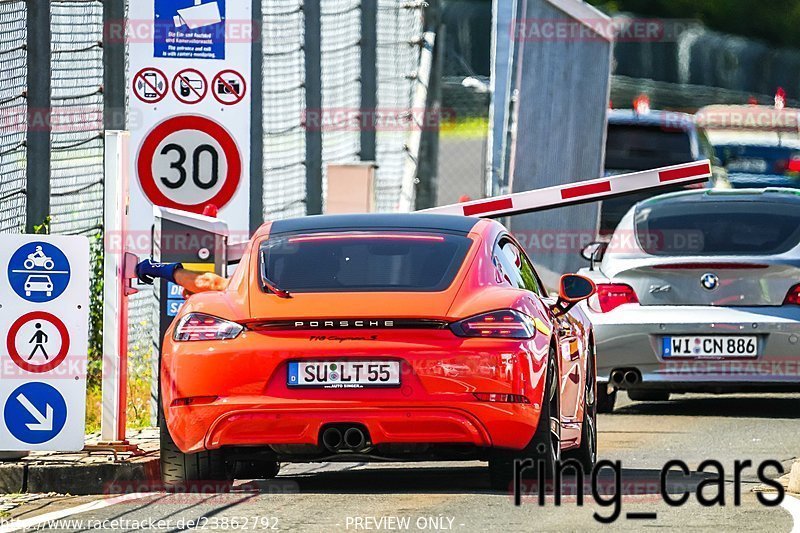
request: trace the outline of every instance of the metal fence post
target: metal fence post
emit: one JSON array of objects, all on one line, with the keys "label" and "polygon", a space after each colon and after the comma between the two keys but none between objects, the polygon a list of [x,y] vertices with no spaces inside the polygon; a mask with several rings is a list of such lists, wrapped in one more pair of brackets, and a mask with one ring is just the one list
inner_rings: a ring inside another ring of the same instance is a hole
[{"label": "metal fence post", "polygon": [[49,1],[27,2],[27,127],[26,138],[27,156],[26,179],[26,233],[34,233],[35,227],[44,223],[50,213],[51,122],[50,118],[51,102],[51,7]]},{"label": "metal fence post", "polygon": [[[439,129],[443,116],[450,114],[441,112],[441,83],[443,71],[445,44],[445,29],[441,21],[441,2],[437,0],[430,0],[425,12],[425,27],[435,32],[436,36],[431,72],[428,84],[427,98],[422,123],[421,143],[418,160],[415,206],[416,210],[435,207],[437,198],[437,182],[439,147]],[[418,111],[412,109],[412,114]]]},{"label": "metal fence post", "polygon": [[[320,2],[304,2],[303,8],[304,16],[304,38],[306,115],[319,115],[321,119],[322,109],[321,53],[321,11]],[[322,135],[321,120],[317,120],[311,126],[307,119],[305,132],[306,140],[306,214],[311,215],[322,213]]]},{"label": "metal fence post", "polygon": [[250,151],[250,230],[253,234],[264,221],[264,202],[263,198],[264,180],[263,160],[264,138],[263,111],[262,107],[263,101],[262,83],[263,79],[263,16],[261,0],[252,0],[252,24],[251,83],[251,118]]},{"label": "metal fence post", "polygon": [[376,135],[377,75],[377,1],[361,2],[361,34],[360,47],[361,51],[360,64],[361,95],[360,99],[361,115],[360,148],[359,156],[362,161],[376,161]]},{"label": "metal fence post", "polygon": [[125,0],[104,0],[103,5],[103,96],[104,126],[105,130],[125,130],[126,119],[125,99],[126,95],[125,42]]}]

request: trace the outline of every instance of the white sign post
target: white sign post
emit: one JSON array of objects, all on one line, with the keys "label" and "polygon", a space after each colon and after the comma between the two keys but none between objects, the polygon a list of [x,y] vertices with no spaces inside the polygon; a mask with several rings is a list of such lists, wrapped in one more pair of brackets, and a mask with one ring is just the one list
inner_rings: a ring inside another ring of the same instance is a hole
[{"label": "white sign post", "polygon": [[4,419],[0,427],[0,450],[38,450],[71,451],[82,450],[84,443],[86,379],[89,307],[89,246],[87,238],[78,236],[3,235],[0,250],[0,274],[4,279],[0,286],[0,405]]},{"label": "white sign post", "polygon": [[[252,29],[251,2],[226,0],[130,0],[128,26],[131,148],[131,194],[130,229],[136,242],[143,242],[136,236],[149,235],[154,205],[202,214],[207,205],[212,204],[234,232],[249,235],[250,96]],[[150,250],[131,250],[141,255]]]}]

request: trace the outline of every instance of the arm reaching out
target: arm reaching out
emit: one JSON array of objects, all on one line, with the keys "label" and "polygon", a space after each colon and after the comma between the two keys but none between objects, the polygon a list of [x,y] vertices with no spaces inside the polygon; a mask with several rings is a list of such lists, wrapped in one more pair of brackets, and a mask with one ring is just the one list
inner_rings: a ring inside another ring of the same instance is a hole
[{"label": "arm reaching out", "polygon": [[184,288],[185,296],[196,293],[211,291],[224,291],[228,285],[228,280],[216,274],[207,272],[200,272],[184,269],[182,263],[157,263],[148,259],[139,263],[136,268],[136,274],[140,281],[151,285],[155,278],[162,278],[177,284]]},{"label": "arm reaching out", "polygon": [[175,283],[183,287],[185,292],[189,294],[210,291],[223,291],[227,289],[229,280],[214,273],[206,272],[198,272],[180,268],[174,272]]}]

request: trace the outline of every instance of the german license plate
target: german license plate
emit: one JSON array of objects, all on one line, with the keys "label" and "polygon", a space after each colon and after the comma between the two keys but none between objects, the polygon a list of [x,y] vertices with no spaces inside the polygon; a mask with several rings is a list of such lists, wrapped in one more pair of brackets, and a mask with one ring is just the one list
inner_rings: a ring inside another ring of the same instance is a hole
[{"label": "german license plate", "polygon": [[727,162],[726,169],[730,172],[762,173],[766,173],[768,169],[768,165],[767,160],[755,158],[737,158]]},{"label": "german license plate", "polygon": [[356,360],[358,361],[293,361],[288,364],[287,386],[297,387],[344,388],[388,387],[395,387],[400,385],[400,361]]},{"label": "german license plate", "polygon": [[667,357],[756,357],[758,353],[758,336],[664,336],[662,343],[662,356]]}]

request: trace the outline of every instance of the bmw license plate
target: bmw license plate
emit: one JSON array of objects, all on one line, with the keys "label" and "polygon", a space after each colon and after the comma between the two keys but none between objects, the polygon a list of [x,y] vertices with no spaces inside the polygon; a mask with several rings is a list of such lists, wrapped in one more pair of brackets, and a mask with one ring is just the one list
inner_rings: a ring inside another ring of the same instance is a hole
[{"label": "bmw license plate", "polygon": [[400,362],[395,361],[355,360],[353,361],[293,361],[288,363],[287,385],[297,387],[344,388],[389,387],[396,387],[400,385]]},{"label": "bmw license plate", "polygon": [[662,343],[662,356],[667,357],[758,357],[758,336],[664,336]]}]

